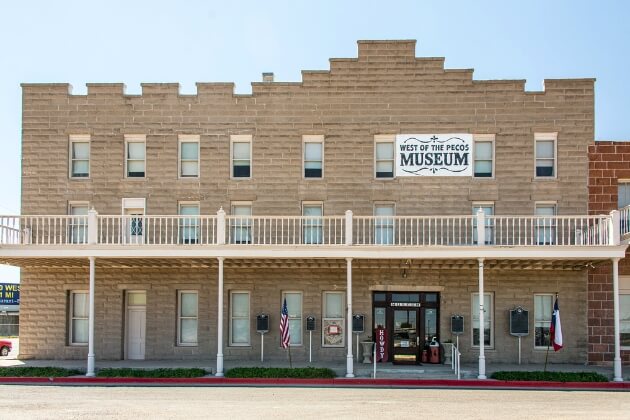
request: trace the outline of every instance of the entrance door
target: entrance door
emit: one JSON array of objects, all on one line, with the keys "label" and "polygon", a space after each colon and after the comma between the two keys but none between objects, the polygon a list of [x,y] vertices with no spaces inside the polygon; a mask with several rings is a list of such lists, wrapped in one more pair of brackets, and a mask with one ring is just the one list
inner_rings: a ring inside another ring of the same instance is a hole
[{"label": "entrance door", "polygon": [[126,341],[127,359],[134,360],[143,360],[145,356],[146,328],[146,296],[145,292],[129,292],[127,295],[127,324]]},{"label": "entrance door", "polygon": [[393,310],[393,329],[392,333],[393,349],[393,363],[410,363],[414,364],[420,362],[420,328],[420,312],[419,308],[408,308],[404,309],[397,309]]}]

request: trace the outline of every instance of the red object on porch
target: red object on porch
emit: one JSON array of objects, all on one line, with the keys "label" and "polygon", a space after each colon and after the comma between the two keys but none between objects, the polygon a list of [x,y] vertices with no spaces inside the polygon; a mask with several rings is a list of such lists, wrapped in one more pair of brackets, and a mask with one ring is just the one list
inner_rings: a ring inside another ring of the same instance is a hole
[{"label": "red object on porch", "polygon": [[376,358],[376,362],[388,362],[387,337],[386,330],[383,328],[377,328],[375,331]]},{"label": "red object on porch", "polygon": [[440,357],[439,346],[430,346],[430,352],[429,363],[435,364],[439,364],[440,362]]}]

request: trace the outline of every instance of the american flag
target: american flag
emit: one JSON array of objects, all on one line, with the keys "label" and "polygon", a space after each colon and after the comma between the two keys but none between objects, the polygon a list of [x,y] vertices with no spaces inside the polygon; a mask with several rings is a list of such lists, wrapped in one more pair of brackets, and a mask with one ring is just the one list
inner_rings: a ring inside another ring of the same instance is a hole
[{"label": "american flag", "polygon": [[281,340],[281,344],[284,349],[289,348],[290,335],[289,330],[288,313],[286,299],[285,297],[283,304],[281,314],[280,324]]}]

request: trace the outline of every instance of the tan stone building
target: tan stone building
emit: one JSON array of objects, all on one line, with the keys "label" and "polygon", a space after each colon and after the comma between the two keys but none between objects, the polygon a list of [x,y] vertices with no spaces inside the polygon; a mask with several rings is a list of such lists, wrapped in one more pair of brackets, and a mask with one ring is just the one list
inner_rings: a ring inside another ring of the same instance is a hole
[{"label": "tan stone building", "polygon": [[[624,256],[617,213],[588,216],[588,148],[594,141],[594,79],[546,80],[542,92],[525,92],[525,80],[473,81],[473,71],[444,69],[444,58],[415,58],[415,41],[359,41],[358,58],[330,59],[330,71],[303,71],[301,83],[279,83],[269,74],[246,95],[234,94],[233,83],[197,83],[197,95],[180,95],[178,84],[142,84],[142,95],[126,95],[123,84],[88,84],[87,95],[72,95],[68,84],[23,84],[22,216],[2,218],[0,261],[22,266],[21,358],[88,358],[88,374],[93,373],[94,359],[216,359],[217,371],[261,358],[256,315],[270,316],[263,352],[268,360],[286,358],[278,329],[282,301],[287,300],[293,360],[347,361],[348,377],[353,375],[353,314],[364,315],[365,327],[358,339],[371,340],[377,327],[383,327],[388,362],[419,363],[430,340],[458,341],[463,361],[479,361],[479,377],[485,377],[485,362],[518,362],[518,339],[510,333],[510,311],[520,307],[529,312],[521,345],[523,363],[543,363],[549,340],[548,330],[554,297],[558,293],[563,317],[564,349],[549,356],[554,363],[587,361],[587,267]],[[464,316],[461,334],[453,334],[451,320],[454,315]],[[314,332],[307,332],[307,317],[315,317]]]}]

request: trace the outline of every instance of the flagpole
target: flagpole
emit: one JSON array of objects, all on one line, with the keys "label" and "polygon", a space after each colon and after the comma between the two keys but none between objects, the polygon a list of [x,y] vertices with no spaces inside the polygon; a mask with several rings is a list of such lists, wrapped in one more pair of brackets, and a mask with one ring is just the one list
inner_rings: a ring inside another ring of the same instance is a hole
[{"label": "flagpole", "polygon": [[291,352],[290,350],[291,346],[289,343],[288,348],[288,352],[290,368],[292,369],[292,361],[291,356]]}]

